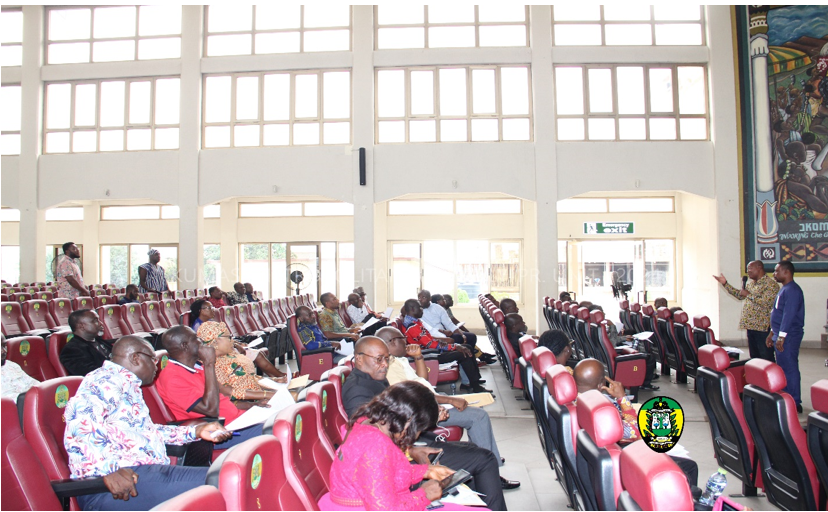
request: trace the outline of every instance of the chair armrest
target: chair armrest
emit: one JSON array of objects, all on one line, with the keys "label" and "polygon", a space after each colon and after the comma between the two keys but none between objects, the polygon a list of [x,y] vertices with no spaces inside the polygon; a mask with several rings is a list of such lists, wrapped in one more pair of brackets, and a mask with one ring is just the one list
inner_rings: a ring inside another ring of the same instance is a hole
[{"label": "chair armrest", "polygon": [[312,350],[302,350],[302,354],[303,356],[307,355],[311,355],[323,353],[332,353],[335,351],[333,347],[325,347],[321,348]]},{"label": "chair armrest", "polygon": [[646,358],[646,354],[637,353],[632,354],[624,354],[616,356],[615,360],[616,364],[618,364],[626,361],[630,361],[645,360]]},{"label": "chair armrest", "polygon": [[68,498],[85,495],[97,494],[109,492],[109,490],[104,483],[103,477],[89,477],[78,479],[64,479],[51,481],[52,488],[59,499]]},{"label": "chair armrest", "polygon": [[225,421],[225,417],[202,417],[200,418],[193,418],[184,420],[169,422],[168,425],[175,426],[187,426],[185,427],[196,426],[205,423],[214,422],[218,422],[224,426]]},{"label": "chair armrest", "polygon": [[749,357],[748,359],[742,360],[741,359],[737,360],[731,360],[730,363],[730,368],[741,366],[744,366],[750,359]]},{"label": "chair armrest", "polygon": [[167,444],[166,446],[165,444],[166,454],[169,457],[175,457],[180,458],[184,456],[187,449],[187,445],[171,445]]}]

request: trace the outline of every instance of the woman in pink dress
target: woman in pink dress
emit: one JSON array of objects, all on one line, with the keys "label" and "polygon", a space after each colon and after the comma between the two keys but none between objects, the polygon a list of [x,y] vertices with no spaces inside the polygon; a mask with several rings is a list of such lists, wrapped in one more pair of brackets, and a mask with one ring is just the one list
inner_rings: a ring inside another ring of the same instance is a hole
[{"label": "woman in pink dress", "polygon": [[[405,381],[390,387],[357,410],[349,424],[350,429],[343,443],[337,450],[330,473],[330,492],[319,500],[320,510],[425,510],[432,501],[441,499],[442,491],[439,481],[454,473],[451,469],[438,465],[411,464],[405,454],[422,432],[435,426],[438,418],[438,407],[433,393],[424,386],[414,381]],[[447,504],[440,510],[468,510],[473,508]],[[408,488],[424,480],[423,484],[412,493]],[[486,510],[475,506],[473,510]]]}]

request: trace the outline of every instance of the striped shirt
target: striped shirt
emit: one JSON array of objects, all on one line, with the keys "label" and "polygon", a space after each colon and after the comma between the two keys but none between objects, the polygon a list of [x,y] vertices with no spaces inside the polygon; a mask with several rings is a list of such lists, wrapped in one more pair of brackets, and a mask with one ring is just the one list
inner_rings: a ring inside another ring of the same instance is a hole
[{"label": "striped shirt", "polygon": [[149,289],[139,286],[139,291],[142,293],[147,293],[151,291],[160,291],[158,292],[168,291],[168,286],[166,281],[164,268],[159,265],[153,265],[148,262],[138,266],[146,271],[146,283]]}]

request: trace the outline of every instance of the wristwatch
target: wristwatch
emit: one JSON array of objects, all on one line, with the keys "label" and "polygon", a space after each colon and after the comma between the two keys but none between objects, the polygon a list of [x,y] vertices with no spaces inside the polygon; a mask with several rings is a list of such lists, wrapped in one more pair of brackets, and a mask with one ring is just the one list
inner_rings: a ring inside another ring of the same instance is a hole
[{"label": "wristwatch", "polygon": [[416,357],[413,359],[416,361],[424,360],[424,356],[420,355],[422,356]]}]

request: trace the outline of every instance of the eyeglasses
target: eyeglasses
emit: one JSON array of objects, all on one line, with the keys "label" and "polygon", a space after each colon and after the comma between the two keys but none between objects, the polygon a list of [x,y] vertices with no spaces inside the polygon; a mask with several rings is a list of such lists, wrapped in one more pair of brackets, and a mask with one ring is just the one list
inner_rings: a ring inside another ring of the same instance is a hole
[{"label": "eyeglasses", "polygon": [[136,352],[134,353],[139,354],[150,358],[153,363],[153,364],[157,364],[159,362],[160,358],[154,355],[155,354],[151,355],[144,352]]},{"label": "eyeglasses", "polygon": [[374,356],[361,352],[356,354],[358,355],[364,355],[371,359],[375,361],[377,365],[382,365],[383,363],[388,364],[390,360],[390,357],[381,355]]}]

